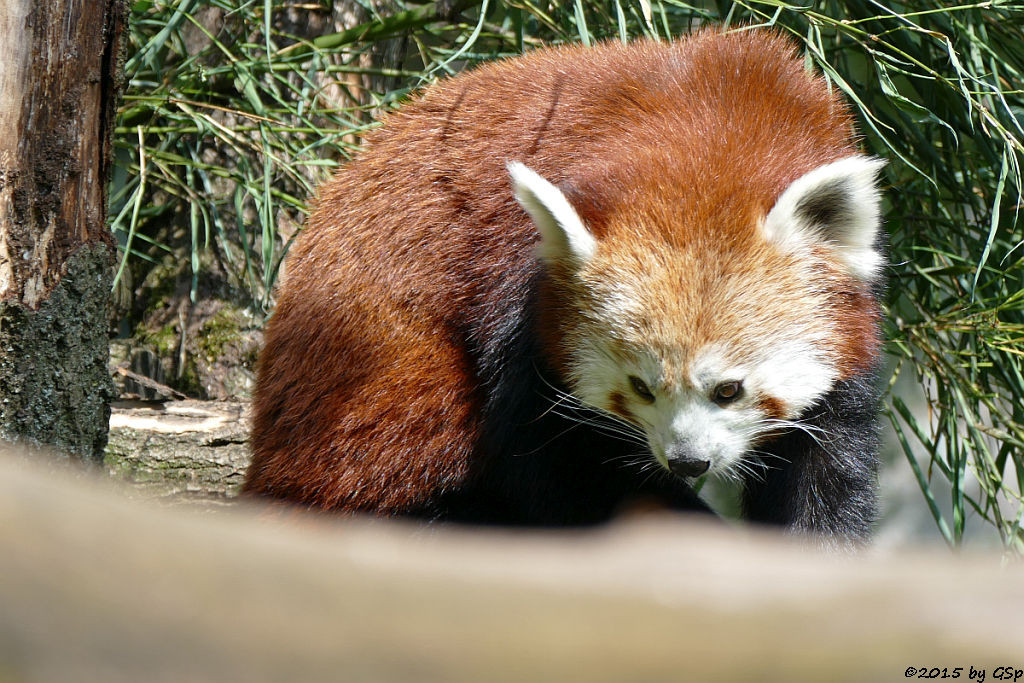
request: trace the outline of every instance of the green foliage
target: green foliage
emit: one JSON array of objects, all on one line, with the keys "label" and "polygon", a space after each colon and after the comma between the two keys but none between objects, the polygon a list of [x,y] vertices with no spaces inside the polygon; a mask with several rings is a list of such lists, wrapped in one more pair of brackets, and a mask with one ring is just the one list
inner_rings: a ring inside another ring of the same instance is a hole
[{"label": "green foliage", "polygon": [[[887,333],[897,375],[910,372],[927,393],[926,416],[895,395],[888,402],[890,419],[943,537],[959,545],[971,511],[993,525],[1009,548],[1024,549],[1022,490],[1024,479],[1024,344],[1024,254],[1018,222],[1024,137],[1024,4],[994,0],[953,5],[929,0],[902,3],[855,0],[790,3],[775,0],[689,3],[672,0],[540,2],[529,0],[433,3],[323,0],[305,4],[275,0],[140,0],[132,8],[128,89],[117,130],[118,171],[111,188],[113,227],[135,270],[167,257],[190,259],[195,276],[203,249],[214,250],[225,269],[249,292],[255,308],[267,308],[280,262],[316,183],[353,152],[374,115],[429,81],[486,60],[557,42],[672,38],[709,22],[740,30],[751,25],[771,25],[805,46],[807,59],[855,104],[868,152],[887,158],[887,217],[892,245]],[[935,477],[952,485],[952,503],[936,501]],[[330,20],[348,8],[362,15],[345,23]],[[927,457],[927,468],[920,468],[915,452]]]}]

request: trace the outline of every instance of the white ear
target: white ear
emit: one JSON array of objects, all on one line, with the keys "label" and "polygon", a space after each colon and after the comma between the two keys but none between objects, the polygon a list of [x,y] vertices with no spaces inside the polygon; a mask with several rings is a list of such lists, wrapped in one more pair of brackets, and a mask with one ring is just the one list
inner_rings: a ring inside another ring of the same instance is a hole
[{"label": "white ear", "polygon": [[537,250],[542,259],[554,261],[574,260],[580,266],[592,257],[596,249],[596,241],[562,192],[556,187],[531,169],[519,162],[510,162],[507,166],[518,201],[531,217],[542,237]]},{"label": "white ear", "polygon": [[880,225],[880,198],[875,180],[885,161],[856,155],[817,168],[795,180],[781,195],[767,217],[763,228],[767,239],[785,249],[797,249],[812,243],[823,243],[832,249],[851,274],[862,280],[873,280],[877,275],[884,258],[873,248]]}]

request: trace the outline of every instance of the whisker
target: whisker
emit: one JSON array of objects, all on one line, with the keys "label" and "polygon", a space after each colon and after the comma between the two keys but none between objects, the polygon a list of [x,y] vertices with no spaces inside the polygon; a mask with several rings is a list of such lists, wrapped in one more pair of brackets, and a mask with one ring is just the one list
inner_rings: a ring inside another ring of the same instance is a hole
[{"label": "whisker", "polygon": [[639,433],[624,429],[621,424],[585,418],[557,411],[552,411],[552,413],[581,425],[592,427],[607,434],[616,436],[624,440],[642,445],[646,445],[646,437]]},{"label": "whisker", "polygon": [[542,450],[550,444],[581,425],[578,423],[571,423],[568,427],[544,442],[533,449],[522,453],[517,453],[513,454],[513,457],[522,457],[534,454]]},{"label": "whisker", "polygon": [[[653,480],[667,476],[674,476],[658,463],[652,459],[646,466],[647,476],[640,482],[640,486],[643,487]],[[640,473],[643,474],[645,470],[641,469]]]},{"label": "whisker", "polygon": [[[740,460],[736,465],[737,474],[741,474],[760,482],[764,482],[766,477],[766,468],[763,463],[758,460],[748,460]],[[738,477],[741,481],[743,477]]]},{"label": "whisker", "polygon": [[[536,366],[533,366],[543,385],[554,395],[540,394],[552,403],[536,420],[552,414],[579,425],[583,425],[592,428],[610,436],[646,447],[647,443],[646,434],[642,428],[617,416],[584,404],[579,398],[555,385],[544,376]],[[550,443],[554,438],[543,445]]]},{"label": "whisker", "polygon": [[830,448],[834,444],[834,439],[823,428],[803,422],[797,421],[774,418],[767,418],[758,422],[756,426],[763,426],[762,432],[781,428],[785,430],[796,430],[804,432],[808,436],[819,446],[830,455],[834,455]]},{"label": "whisker", "polygon": [[606,464],[617,463],[622,467],[636,472],[638,474],[643,474],[652,471],[653,468],[660,467],[652,458],[649,453],[632,453],[613,457],[606,460]]}]

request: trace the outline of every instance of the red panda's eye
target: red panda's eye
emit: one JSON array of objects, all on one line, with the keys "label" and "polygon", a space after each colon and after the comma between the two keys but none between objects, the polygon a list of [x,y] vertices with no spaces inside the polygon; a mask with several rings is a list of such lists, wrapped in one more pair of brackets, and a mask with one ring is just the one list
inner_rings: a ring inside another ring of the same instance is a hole
[{"label": "red panda's eye", "polygon": [[725,405],[733,402],[740,398],[742,394],[742,381],[731,381],[721,383],[715,387],[711,400],[720,405]]},{"label": "red panda's eye", "polygon": [[656,399],[653,393],[645,382],[636,376],[630,376],[629,379],[633,391],[642,399],[646,402],[651,403]]}]

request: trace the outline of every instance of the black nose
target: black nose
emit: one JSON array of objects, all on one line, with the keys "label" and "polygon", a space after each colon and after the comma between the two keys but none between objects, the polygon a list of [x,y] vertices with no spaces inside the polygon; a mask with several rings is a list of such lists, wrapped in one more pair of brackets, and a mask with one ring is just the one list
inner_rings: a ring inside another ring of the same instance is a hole
[{"label": "black nose", "polygon": [[704,473],[709,469],[710,461],[704,460],[697,460],[669,460],[669,467],[672,472],[678,476],[691,477],[697,477]]},{"label": "black nose", "polygon": [[676,475],[686,477],[696,477],[706,473],[710,466],[710,461],[702,458],[687,448],[678,445],[669,449],[666,456],[670,470]]}]

